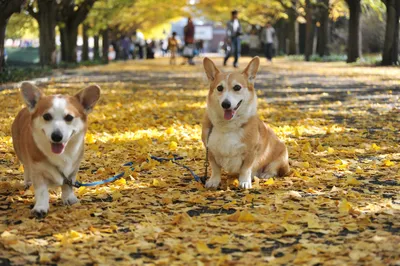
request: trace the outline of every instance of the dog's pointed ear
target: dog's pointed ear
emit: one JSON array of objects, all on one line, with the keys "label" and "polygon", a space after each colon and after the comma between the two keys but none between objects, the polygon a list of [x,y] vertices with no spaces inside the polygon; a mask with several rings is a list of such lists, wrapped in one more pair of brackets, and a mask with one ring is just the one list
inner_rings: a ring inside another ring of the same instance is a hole
[{"label": "dog's pointed ear", "polygon": [[207,76],[209,80],[209,81],[213,81],[216,77],[218,73],[220,73],[219,69],[217,68],[212,60],[207,57],[205,57],[203,61],[203,65]]},{"label": "dog's pointed ear", "polygon": [[86,114],[89,114],[93,109],[100,97],[100,95],[101,91],[99,86],[97,85],[92,85],[77,93],[75,96],[84,108]]},{"label": "dog's pointed ear", "polygon": [[259,67],[260,63],[260,60],[258,56],[257,56],[253,58],[245,69],[242,73],[243,74],[247,77],[250,83],[254,83],[254,81],[256,77]]},{"label": "dog's pointed ear", "polygon": [[32,84],[28,82],[23,82],[21,85],[21,94],[29,111],[33,113],[35,109],[39,100],[43,95],[43,94],[37,87]]}]

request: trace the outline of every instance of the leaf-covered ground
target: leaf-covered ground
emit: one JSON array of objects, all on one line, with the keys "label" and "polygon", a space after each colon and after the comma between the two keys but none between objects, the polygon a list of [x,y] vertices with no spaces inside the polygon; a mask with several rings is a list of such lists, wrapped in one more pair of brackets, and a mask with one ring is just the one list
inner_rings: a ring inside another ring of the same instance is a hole
[{"label": "leaf-covered ground", "polygon": [[[9,126],[22,104],[16,89],[0,91],[0,264],[129,265],[143,264],[160,265],[260,265],[268,262],[272,264],[341,265],[398,265],[400,261],[400,101],[400,69],[347,66],[343,63],[308,63],[279,60],[272,65],[263,64],[258,77],[259,115],[268,122],[288,145],[292,168],[290,177],[256,180],[251,191],[237,190],[237,181],[225,179],[220,190],[208,190],[196,183],[187,171],[171,163],[159,163],[149,159],[149,154],[166,157],[175,154],[184,156],[183,162],[202,175],[205,152],[200,139],[200,121],[205,110],[206,84],[200,63],[194,67],[168,66],[166,58],[153,61],[128,62],[61,73],[39,85],[47,93],[73,93],[90,83],[98,83],[102,88],[102,99],[91,116],[84,158],[78,177],[81,181],[95,181],[125,170],[125,177],[115,183],[95,188],[78,189],[79,205],[62,206],[59,189],[52,192],[49,216],[40,221],[29,216],[34,202],[32,190],[23,191],[22,170],[13,152]],[[134,170],[121,164],[134,161]],[[243,68],[248,59],[241,59]]]}]

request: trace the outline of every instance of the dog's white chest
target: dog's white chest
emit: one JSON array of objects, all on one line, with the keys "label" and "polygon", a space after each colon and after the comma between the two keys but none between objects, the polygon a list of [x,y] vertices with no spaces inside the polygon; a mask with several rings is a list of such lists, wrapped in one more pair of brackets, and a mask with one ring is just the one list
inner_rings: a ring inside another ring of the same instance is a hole
[{"label": "dog's white chest", "polygon": [[212,153],[218,165],[219,165],[227,172],[231,174],[238,174],[244,159],[245,145],[242,140],[243,134],[243,129],[238,129],[235,131],[227,131],[221,130],[214,128],[210,136],[208,144],[209,149]]}]

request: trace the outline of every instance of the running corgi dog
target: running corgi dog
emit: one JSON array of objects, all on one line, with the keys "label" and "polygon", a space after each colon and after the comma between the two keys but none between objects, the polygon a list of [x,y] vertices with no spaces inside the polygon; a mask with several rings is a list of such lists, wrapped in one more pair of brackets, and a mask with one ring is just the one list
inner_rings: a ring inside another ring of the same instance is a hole
[{"label": "running corgi dog", "polygon": [[260,63],[260,58],[254,57],[242,73],[222,73],[209,58],[205,58],[203,62],[204,68],[210,84],[209,92],[207,98],[207,107],[205,117],[202,124],[202,141],[208,149],[208,156],[212,171],[211,177],[206,182],[206,188],[215,188],[219,186],[221,179],[221,169],[225,170],[229,175],[238,176],[240,188],[248,189],[252,187],[252,177],[269,178],[277,175],[284,176],[289,172],[288,153],[286,146],[276,135],[270,127],[260,120],[257,114],[257,96],[254,87],[254,82]]},{"label": "running corgi dog", "polygon": [[97,102],[100,96],[100,88],[95,84],[82,90],[74,96],[64,96],[60,95],[46,96],[37,88],[28,82],[23,82],[21,88],[21,93],[27,107],[23,108],[18,114],[12,125],[12,134],[14,149],[24,168],[24,183],[27,188],[33,183],[36,202],[31,212],[40,219],[47,214],[49,207],[49,187],[62,186],[62,202],[69,205],[79,202],[74,193],[70,182],[74,183],[84,151],[84,139],[87,128],[87,117]]}]

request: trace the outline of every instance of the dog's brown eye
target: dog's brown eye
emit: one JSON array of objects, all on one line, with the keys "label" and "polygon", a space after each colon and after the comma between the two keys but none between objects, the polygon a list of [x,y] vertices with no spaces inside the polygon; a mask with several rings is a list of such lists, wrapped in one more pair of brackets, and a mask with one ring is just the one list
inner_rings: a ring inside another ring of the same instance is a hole
[{"label": "dog's brown eye", "polygon": [[47,113],[43,115],[43,119],[46,121],[51,121],[53,117],[52,116],[51,114]]},{"label": "dog's brown eye", "polygon": [[68,115],[65,116],[64,119],[66,122],[71,122],[74,118],[74,117],[68,114]]},{"label": "dog's brown eye", "polygon": [[240,91],[242,87],[239,85],[235,85],[233,88],[234,91]]},{"label": "dog's brown eye", "polygon": [[221,85],[220,84],[217,88],[218,91],[221,92],[223,91],[223,86]]}]

